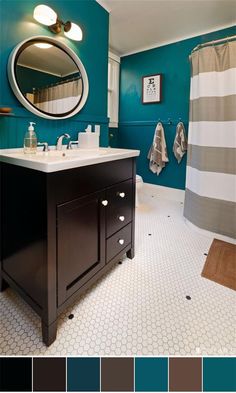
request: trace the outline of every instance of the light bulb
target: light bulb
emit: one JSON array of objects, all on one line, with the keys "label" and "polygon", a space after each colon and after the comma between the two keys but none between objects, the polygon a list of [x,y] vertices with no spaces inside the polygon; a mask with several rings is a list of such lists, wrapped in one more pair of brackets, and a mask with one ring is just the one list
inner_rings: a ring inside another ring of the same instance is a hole
[{"label": "light bulb", "polygon": [[43,49],[47,49],[52,47],[52,45],[47,43],[35,43],[37,44],[33,44],[37,47]]},{"label": "light bulb", "polygon": [[55,11],[51,8],[45,5],[39,5],[35,7],[33,16],[35,20],[36,20],[40,23],[49,26],[55,24],[57,20],[57,15]]},{"label": "light bulb", "polygon": [[65,36],[73,40],[80,41],[82,40],[83,34],[81,29],[77,24],[73,23],[71,23],[71,27],[69,31],[68,32],[64,32]]}]

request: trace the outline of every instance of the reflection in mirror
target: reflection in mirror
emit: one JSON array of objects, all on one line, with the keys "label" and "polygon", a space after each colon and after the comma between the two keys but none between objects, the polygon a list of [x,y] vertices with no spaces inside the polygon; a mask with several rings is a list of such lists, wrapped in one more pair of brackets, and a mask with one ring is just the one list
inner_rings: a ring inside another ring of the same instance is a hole
[{"label": "reflection in mirror", "polygon": [[83,93],[83,83],[80,70],[75,62],[64,50],[50,43],[41,41],[32,41],[23,46],[16,59],[15,70],[17,83],[21,92],[28,101],[39,110],[45,113],[58,116],[67,114],[74,110],[79,103]]}]

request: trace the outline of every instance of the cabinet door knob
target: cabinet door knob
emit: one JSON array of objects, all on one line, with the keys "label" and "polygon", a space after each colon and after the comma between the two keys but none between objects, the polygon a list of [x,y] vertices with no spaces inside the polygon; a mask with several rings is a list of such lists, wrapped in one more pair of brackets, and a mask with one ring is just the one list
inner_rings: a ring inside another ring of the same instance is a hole
[{"label": "cabinet door knob", "polygon": [[123,245],[125,241],[123,240],[125,239],[119,239],[118,242],[119,244]]},{"label": "cabinet door knob", "polygon": [[108,204],[108,200],[103,200],[102,203],[103,206],[107,206]]},{"label": "cabinet door knob", "polygon": [[125,217],[123,216],[119,216],[119,220],[123,222],[125,219]]},{"label": "cabinet door knob", "polygon": [[122,198],[126,197],[125,196],[125,193],[123,192],[119,192],[118,195]]}]

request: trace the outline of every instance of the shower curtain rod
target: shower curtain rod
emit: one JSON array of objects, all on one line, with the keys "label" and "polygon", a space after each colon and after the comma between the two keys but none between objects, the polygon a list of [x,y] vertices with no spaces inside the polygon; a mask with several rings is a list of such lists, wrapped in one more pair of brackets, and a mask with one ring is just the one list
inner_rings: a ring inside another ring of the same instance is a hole
[{"label": "shower curtain rod", "polygon": [[221,39],[215,40],[210,41],[205,43],[199,44],[191,51],[193,52],[202,47],[207,46],[213,44],[213,45],[216,44],[221,43],[219,42],[227,41],[231,40],[236,39],[236,35],[231,36],[227,37]]}]

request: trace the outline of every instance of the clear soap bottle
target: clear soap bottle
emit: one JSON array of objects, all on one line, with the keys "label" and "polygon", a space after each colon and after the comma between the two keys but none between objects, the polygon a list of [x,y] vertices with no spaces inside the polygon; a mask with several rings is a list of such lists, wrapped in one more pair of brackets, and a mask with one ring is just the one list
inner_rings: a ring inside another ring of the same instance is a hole
[{"label": "clear soap bottle", "polygon": [[30,127],[29,125],[28,130],[26,133],[24,137],[24,153],[27,154],[35,154],[37,150],[37,138],[33,125],[35,125],[35,123],[34,122],[30,122]]}]

